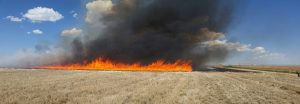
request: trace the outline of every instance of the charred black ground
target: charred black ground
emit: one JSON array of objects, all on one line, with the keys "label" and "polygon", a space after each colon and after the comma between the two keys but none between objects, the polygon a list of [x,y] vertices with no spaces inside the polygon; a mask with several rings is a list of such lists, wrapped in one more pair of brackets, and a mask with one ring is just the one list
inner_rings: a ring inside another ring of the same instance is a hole
[{"label": "charred black ground", "polygon": [[140,62],[143,64],[147,64],[159,59],[163,59],[169,62],[173,62],[178,59],[185,60],[192,60],[194,66],[205,64],[212,61],[221,61],[225,59],[227,54],[226,48],[218,47],[209,47],[202,44],[204,42],[217,39],[226,31],[226,28],[229,24],[232,16],[233,4],[231,0],[222,1],[224,0],[121,0],[113,5],[110,13],[104,15],[99,19],[105,26],[104,31],[100,32],[98,37],[90,41],[84,42],[80,41],[80,39],[75,39],[73,43],[73,52],[74,58],[67,62],[81,62],[84,60],[90,61],[95,59],[101,57],[124,63],[131,63]]}]

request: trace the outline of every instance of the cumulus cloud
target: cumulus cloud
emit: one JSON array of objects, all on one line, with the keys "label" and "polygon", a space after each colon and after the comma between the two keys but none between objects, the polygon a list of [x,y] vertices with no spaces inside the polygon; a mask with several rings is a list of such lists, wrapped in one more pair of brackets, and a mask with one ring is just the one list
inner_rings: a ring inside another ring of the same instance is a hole
[{"label": "cumulus cloud", "polygon": [[77,18],[78,17],[78,13],[74,12],[76,11],[72,11],[70,12],[74,18]]},{"label": "cumulus cloud", "polygon": [[64,30],[61,32],[61,36],[78,36],[82,34],[82,30],[77,28],[74,28],[70,29]]},{"label": "cumulus cloud", "polygon": [[25,20],[25,18],[21,18],[13,16],[8,16],[5,18],[13,22],[23,22],[21,21]]},{"label": "cumulus cloud", "polygon": [[106,26],[100,19],[105,15],[112,13],[112,9],[114,4],[113,4],[111,0],[96,0],[94,1],[89,2],[86,4],[86,8],[87,10],[85,16],[85,21],[87,24],[88,31],[86,31],[88,35],[85,35],[85,40],[83,41],[87,41],[92,40],[100,36],[98,35],[102,35],[98,33],[102,33]]},{"label": "cumulus cloud", "polygon": [[39,34],[37,35],[42,34],[43,34],[43,31],[39,30],[40,29],[36,29],[31,32],[34,34]]},{"label": "cumulus cloud", "polygon": [[227,42],[229,41],[225,39],[223,40],[215,40],[204,42],[203,44],[207,46],[216,46],[227,47],[225,48],[233,51],[242,52],[252,51],[251,46],[251,44],[242,44],[239,42]]},{"label": "cumulus cloud", "polygon": [[252,49],[253,52],[259,54],[267,53],[266,52],[266,51],[264,47],[254,47],[256,48]]},{"label": "cumulus cloud", "polygon": [[78,14],[76,13],[74,13],[73,16],[75,18],[77,18]]},{"label": "cumulus cloud", "polygon": [[54,22],[60,20],[64,18],[64,16],[57,11],[56,12],[53,8],[41,7],[35,7],[37,8],[30,9],[26,12],[28,13],[26,13],[22,16],[32,21],[33,22],[40,22],[47,21]]},{"label": "cumulus cloud", "polygon": [[105,14],[110,13],[113,6],[113,4],[111,0],[95,0],[97,1],[90,2],[86,4],[87,12],[85,20],[87,23],[94,24],[98,24],[100,23],[99,18],[101,18],[103,14]]},{"label": "cumulus cloud", "polygon": [[238,52],[252,52],[256,54],[262,54],[267,53],[267,52],[264,47],[259,46],[257,47],[252,47],[252,45],[250,44],[243,44],[239,42],[227,42],[229,41],[225,39],[223,40],[214,40],[205,42],[202,44],[209,46],[221,46],[225,47],[230,50]]}]

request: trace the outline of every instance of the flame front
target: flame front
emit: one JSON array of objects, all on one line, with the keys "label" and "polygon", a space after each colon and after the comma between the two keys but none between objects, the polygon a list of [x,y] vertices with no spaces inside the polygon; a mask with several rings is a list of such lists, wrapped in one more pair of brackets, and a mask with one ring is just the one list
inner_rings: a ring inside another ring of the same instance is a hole
[{"label": "flame front", "polygon": [[192,71],[191,61],[187,61],[177,60],[176,62],[172,63],[167,63],[163,60],[158,60],[150,64],[146,65],[142,65],[138,63],[133,64],[129,64],[115,63],[113,61],[104,59],[103,58],[99,58],[87,64],[75,64],[61,65],[57,65],[39,66],[34,68],[53,69],[57,69],[76,70],[101,70],[120,71],[144,71],[163,72],[188,72]]}]

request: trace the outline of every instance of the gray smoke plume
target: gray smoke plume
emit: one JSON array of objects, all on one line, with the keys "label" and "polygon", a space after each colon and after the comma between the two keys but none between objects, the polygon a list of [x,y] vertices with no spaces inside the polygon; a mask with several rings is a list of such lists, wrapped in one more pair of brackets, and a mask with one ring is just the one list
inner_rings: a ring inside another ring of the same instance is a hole
[{"label": "gray smoke plume", "polygon": [[224,33],[231,20],[233,7],[233,2],[230,0],[222,1],[224,0],[132,0],[108,1],[98,0],[93,3],[87,4],[87,7],[96,10],[92,12],[88,11],[86,21],[98,26],[91,27],[88,33],[85,37],[74,39],[72,47],[73,58],[65,62],[67,63],[82,62],[85,60],[90,61],[100,57],[110,59],[116,62],[129,63],[139,62],[143,64],[147,64],[159,59],[163,59],[169,62],[173,62],[178,59],[185,60],[192,60],[194,66],[203,65],[209,62],[216,61],[222,61],[226,58],[227,50],[225,47],[209,47],[201,43],[217,39],[223,36]]},{"label": "gray smoke plume", "polygon": [[211,63],[224,61],[230,48],[225,45],[218,45],[212,41],[224,38],[224,34],[232,18],[234,3],[230,0],[222,1],[224,0],[112,0],[94,0],[86,4],[87,12],[85,20],[87,24],[84,30],[74,28],[62,31],[61,38],[62,42],[55,46],[44,44],[40,44],[31,50],[22,50],[14,56],[0,59],[0,66],[5,67],[24,67],[28,68],[36,66],[58,64],[81,63],[88,62],[100,57],[113,60],[114,62],[127,63],[134,63],[138,62],[142,64],[148,64],[154,61],[161,59],[171,62],[178,60],[192,60],[194,69],[199,66]]}]

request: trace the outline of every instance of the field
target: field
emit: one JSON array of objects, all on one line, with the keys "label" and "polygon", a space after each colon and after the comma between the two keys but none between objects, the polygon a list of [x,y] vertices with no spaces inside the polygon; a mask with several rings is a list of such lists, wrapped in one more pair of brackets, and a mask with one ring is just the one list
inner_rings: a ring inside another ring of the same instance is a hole
[{"label": "field", "polygon": [[119,104],[123,103],[138,104],[194,104],[205,103],[209,104],[213,103],[217,104],[224,103],[273,103],[282,104],[291,103],[295,104],[300,102],[300,78],[293,74],[282,73],[264,72],[260,73],[256,72],[168,72],[164,73],[146,72],[123,72],[101,71],[76,71],[54,70],[40,70],[34,69],[30,70],[14,69],[0,69],[0,100],[1,104],[9,103],[14,104],[22,103],[23,104],[39,104],[48,103],[65,104],[88,103],[111,104]]},{"label": "field", "polygon": [[261,66],[257,65],[259,66],[253,65],[236,65],[232,66],[224,66],[222,67],[229,68],[240,68],[249,69],[258,70],[267,71],[280,72],[291,73],[300,72],[300,66]]}]

